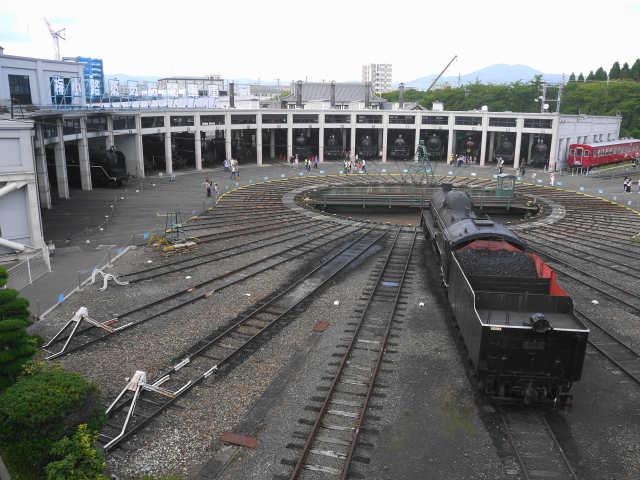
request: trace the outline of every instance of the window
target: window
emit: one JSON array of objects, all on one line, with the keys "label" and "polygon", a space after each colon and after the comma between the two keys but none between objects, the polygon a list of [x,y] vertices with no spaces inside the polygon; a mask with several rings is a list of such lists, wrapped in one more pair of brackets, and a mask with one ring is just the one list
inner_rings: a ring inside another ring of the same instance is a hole
[{"label": "window", "polygon": [[458,125],[464,125],[481,126],[482,124],[482,118],[480,117],[460,117],[456,116],[455,119],[455,124]]},{"label": "window", "polygon": [[113,130],[127,130],[136,128],[135,123],[135,117],[131,116],[114,116],[113,121]]},{"label": "window", "polygon": [[31,92],[29,78],[27,75],[12,75],[8,75],[10,95],[11,99],[14,99],[22,105],[32,104]]},{"label": "window", "polygon": [[164,117],[162,116],[155,116],[153,117],[141,117],[141,128],[155,128],[164,127]]},{"label": "window", "polygon": [[553,120],[539,119],[524,119],[524,128],[532,128],[551,129],[553,125]]},{"label": "window", "polygon": [[584,156],[586,157],[590,156],[590,152],[589,150],[585,150],[584,152]]},{"label": "window", "polygon": [[357,123],[382,124],[382,115],[357,115]]},{"label": "window", "polygon": [[405,115],[390,115],[389,118],[389,124],[415,124],[415,116]]},{"label": "window", "polygon": [[170,126],[173,127],[177,127],[194,126],[194,116],[171,116],[170,119]]},{"label": "window", "polygon": [[231,123],[234,124],[256,124],[256,115],[232,115],[231,118]]},{"label": "window", "polygon": [[570,155],[575,155],[575,149],[570,149],[569,154]]},{"label": "window", "polygon": [[[341,124],[350,123],[351,121],[351,116],[349,115],[340,115],[326,114],[325,117],[325,123],[337,123]],[[375,123],[373,122],[365,122],[368,123]]]},{"label": "window", "polygon": [[55,119],[45,119],[43,128],[44,134],[44,138],[50,138],[55,137],[58,135],[57,128],[57,123]]},{"label": "window", "polygon": [[493,117],[495,118],[489,118],[489,126],[500,127],[516,127],[516,125],[517,119],[513,118],[497,118]]},{"label": "window", "polygon": [[224,125],[225,123],[225,116],[223,115],[201,115],[200,119],[201,123],[201,125]]},{"label": "window", "polygon": [[422,116],[422,124],[441,125],[448,125],[448,117],[446,116]]},{"label": "window", "polygon": [[294,114],[293,117],[293,123],[303,123],[307,124],[312,123],[318,123],[318,115],[298,115]]},{"label": "window", "polygon": [[286,124],[287,122],[287,115],[285,114],[263,114],[262,117],[263,124]]},{"label": "window", "polygon": [[107,118],[102,116],[97,116],[95,117],[87,117],[86,124],[87,132],[99,132],[108,130],[107,123]]},{"label": "window", "polygon": [[63,120],[63,135],[73,135],[81,133],[80,120],[79,118],[67,118]]}]

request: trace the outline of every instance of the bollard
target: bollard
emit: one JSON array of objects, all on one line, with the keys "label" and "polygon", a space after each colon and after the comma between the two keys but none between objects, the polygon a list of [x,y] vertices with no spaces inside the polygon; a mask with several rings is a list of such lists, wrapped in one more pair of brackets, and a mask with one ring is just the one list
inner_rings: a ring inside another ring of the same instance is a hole
[{"label": "bollard", "polygon": [[108,252],[108,262],[107,266],[110,266],[111,264],[111,249],[109,249]]},{"label": "bollard", "polygon": [[79,270],[77,273],[78,283],[78,289],[80,292],[81,287],[80,274]]},{"label": "bollard", "polygon": [[38,319],[40,319],[41,314],[40,301],[41,300],[37,300],[38,314]]}]

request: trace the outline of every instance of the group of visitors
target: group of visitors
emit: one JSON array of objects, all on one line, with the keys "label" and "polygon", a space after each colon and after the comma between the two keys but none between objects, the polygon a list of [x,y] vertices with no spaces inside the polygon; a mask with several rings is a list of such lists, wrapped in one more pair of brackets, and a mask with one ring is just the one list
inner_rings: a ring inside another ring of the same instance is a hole
[{"label": "group of visitors", "polygon": [[229,162],[229,170],[231,173],[230,179],[240,179],[239,169],[238,162],[236,159],[231,159],[227,162]]},{"label": "group of visitors", "polygon": [[211,197],[213,193],[216,198],[217,198],[219,191],[218,186],[218,182],[214,183],[207,177],[205,181],[205,185],[207,194],[206,195],[207,197]]},{"label": "group of visitors", "polygon": [[[625,177],[623,184],[623,189],[624,193],[629,194],[631,193],[631,190],[633,182],[629,177]],[[637,183],[638,185],[638,192],[640,195],[640,178]]]},{"label": "group of visitors", "polygon": [[477,155],[456,155],[455,158],[452,154],[450,157],[450,165],[464,166],[467,165],[477,165]]},{"label": "group of visitors", "polygon": [[358,173],[362,172],[366,173],[366,162],[364,158],[360,159],[358,158],[358,154],[353,158],[348,157],[344,159],[344,173],[347,174],[354,170]]},{"label": "group of visitors", "polygon": [[290,168],[299,169],[299,162],[303,162],[305,171],[310,171],[312,164],[314,169],[317,169],[319,160],[318,156],[304,157],[302,160],[297,153],[296,155],[289,158],[289,162]]}]

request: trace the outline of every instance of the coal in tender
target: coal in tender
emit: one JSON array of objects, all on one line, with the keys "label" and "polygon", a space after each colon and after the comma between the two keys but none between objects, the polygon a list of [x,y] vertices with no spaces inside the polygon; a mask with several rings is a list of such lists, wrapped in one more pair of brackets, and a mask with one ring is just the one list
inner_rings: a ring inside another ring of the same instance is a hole
[{"label": "coal in tender", "polygon": [[538,275],[533,258],[521,252],[505,250],[475,250],[470,247],[461,251],[459,254],[465,273],[469,275],[498,276],[519,277],[538,277]]}]

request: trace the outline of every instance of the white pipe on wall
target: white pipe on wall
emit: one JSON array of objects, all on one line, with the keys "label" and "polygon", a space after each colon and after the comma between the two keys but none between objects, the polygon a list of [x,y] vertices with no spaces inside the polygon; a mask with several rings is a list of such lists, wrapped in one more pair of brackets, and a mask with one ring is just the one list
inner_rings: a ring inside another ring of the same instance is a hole
[{"label": "white pipe on wall", "polygon": [[0,239],[0,246],[3,246],[12,249],[16,250],[18,252],[24,252],[26,248],[26,246],[22,244],[14,242],[1,238]]}]

